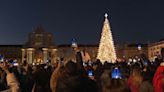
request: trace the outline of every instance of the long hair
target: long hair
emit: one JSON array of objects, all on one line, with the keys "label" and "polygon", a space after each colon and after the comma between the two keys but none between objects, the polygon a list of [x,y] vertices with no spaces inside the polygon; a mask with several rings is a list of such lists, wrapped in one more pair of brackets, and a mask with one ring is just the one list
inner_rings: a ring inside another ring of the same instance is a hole
[{"label": "long hair", "polygon": [[109,86],[110,90],[106,92],[130,92],[130,91],[125,80],[119,79],[112,79],[111,82],[112,83],[110,87]]},{"label": "long hair", "polygon": [[110,91],[111,79],[111,75],[110,77],[111,73],[111,70],[107,69],[105,70],[104,71],[101,76],[101,82],[102,92],[110,92],[109,89]]},{"label": "long hair", "polygon": [[134,67],[132,70],[130,77],[132,82],[132,85],[136,87],[139,87],[142,82],[143,78],[141,73],[141,69],[138,67]]}]

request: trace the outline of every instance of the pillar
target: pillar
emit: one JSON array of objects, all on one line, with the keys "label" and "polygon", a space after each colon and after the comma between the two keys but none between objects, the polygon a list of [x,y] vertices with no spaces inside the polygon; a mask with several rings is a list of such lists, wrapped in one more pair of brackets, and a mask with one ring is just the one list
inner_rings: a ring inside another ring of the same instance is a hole
[{"label": "pillar", "polygon": [[51,63],[55,63],[57,58],[57,49],[52,49],[51,52]]},{"label": "pillar", "polygon": [[48,48],[44,48],[42,49],[43,51],[43,62],[46,63],[48,59]]},{"label": "pillar", "polygon": [[22,53],[22,63],[24,63],[25,57],[25,49],[21,49]]},{"label": "pillar", "polygon": [[31,48],[28,48],[27,51],[27,60],[28,64],[32,64],[33,60],[33,50],[35,49]]}]

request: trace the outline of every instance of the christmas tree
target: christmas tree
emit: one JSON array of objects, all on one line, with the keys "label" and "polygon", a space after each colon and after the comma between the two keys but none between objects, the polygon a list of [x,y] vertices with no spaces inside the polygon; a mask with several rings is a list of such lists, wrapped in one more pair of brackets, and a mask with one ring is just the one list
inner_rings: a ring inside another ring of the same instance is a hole
[{"label": "christmas tree", "polygon": [[105,14],[105,19],[104,24],[102,30],[100,42],[98,50],[97,60],[98,58],[103,64],[106,60],[108,62],[115,63],[116,59],[116,54],[113,40],[111,31],[108,19],[107,18],[108,16],[109,15]]}]

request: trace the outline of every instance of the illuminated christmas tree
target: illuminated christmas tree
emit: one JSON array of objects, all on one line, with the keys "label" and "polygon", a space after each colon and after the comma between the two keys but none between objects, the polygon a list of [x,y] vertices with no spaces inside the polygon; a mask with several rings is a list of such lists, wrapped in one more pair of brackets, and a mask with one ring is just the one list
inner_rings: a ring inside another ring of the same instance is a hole
[{"label": "illuminated christmas tree", "polygon": [[106,13],[105,15],[105,19],[104,24],[102,30],[100,42],[98,50],[97,60],[98,58],[103,64],[105,61],[115,63],[116,59],[116,54],[113,40],[111,31],[108,19],[107,20],[108,15]]}]

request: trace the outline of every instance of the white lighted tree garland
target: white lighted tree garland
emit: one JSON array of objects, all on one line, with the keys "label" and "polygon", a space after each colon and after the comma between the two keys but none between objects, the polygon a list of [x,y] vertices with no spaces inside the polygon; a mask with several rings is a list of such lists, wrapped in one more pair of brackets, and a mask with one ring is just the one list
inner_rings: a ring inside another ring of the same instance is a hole
[{"label": "white lighted tree garland", "polygon": [[114,44],[112,35],[110,25],[107,17],[109,16],[106,14],[105,15],[105,19],[104,24],[102,30],[100,42],[98,50],[97,60],[98,58],[103,64],[106,60],[108,62],[115,63],[116,59],[116,54]]}]

